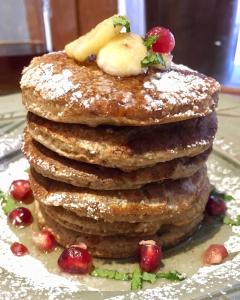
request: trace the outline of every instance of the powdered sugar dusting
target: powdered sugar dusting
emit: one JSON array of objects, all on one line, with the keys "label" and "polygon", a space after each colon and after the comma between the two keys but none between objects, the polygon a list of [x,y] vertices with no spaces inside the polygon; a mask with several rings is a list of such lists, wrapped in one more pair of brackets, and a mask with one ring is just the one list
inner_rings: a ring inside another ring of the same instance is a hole
[{"label": "powdered sugar dusting", "polygon": [[[69,92],[69,91],[73,91],[77,89],[81,84],[75,84],[71,81],[72,73],[70,70],[66,69],[62,70],[61,73],[54,73],[54,68],[53,64],[46,64],[42,63],[36,66],[31,65],[24,69],[22,78],[20,83],[22,88],[34,88],[35,91],[39,92],[43,99],[48,100],[54,100],[59,97],[63,96]],[[73,98],[79,98],[79,93],[74,92]]]},{"label": "powdered sugar dusting", "polygon": [[120,296],[109,298],[107,300],[113,300],[133,299],[150,300],[189,299],[200,299],[201,293],[205,300],[206,295],[208,295],[211,297],[211,293],[216,285],[215,281],[217,280],[219,284],[219,290],[225,286],[225,289],[232,286],[233,278],[235,278],[235,282],[240,282],[240,255],[235,257],[235,258],[220,265],[205,267],[200,268],[198,272],[191,277],[185,280],[181,283],[173,284],[167,284],[163,287],[153,288],[155,289],[149,289],[135,293],[128,294],[125,296]]},{"label": "powdered sugar dusting", "polygon": [[[230,254],[230,258],[222,264],[213,266],[206,266],[202,267],[193,275],[185,280],[181,283],[167,284],[161,287],[150,289],[136,293],[130,293],[125,296],[120,296],[108,298],[108,300],[138,299],[147,300],[153,300],[158,299],[163,300],[176,299],[200,299],[201,297],[205,299],[207,296],[212,297],[213,293],[219,293],[225,295],[227,290],[232,288],[235,284],[240,284],[240,226],[232,226],[232,233],[224,243],[225,246]],[[234,201],[227,202],[228,214],[231,218],[233,218],[240,214],[240,177],[235,174],[239,174],[239,170],[233,171],[225,167],[217,160],[210,160],[208,165],[211,182],[216,186],[218,190],[227,192],[235,197]],[[218,298],[213,299],[221,299],[217,296]]]},{"label": "powdered sugar dusting", "polygon": [[[42,299],[69,299],[67,298],[78,299],[81,297],[79,291],[90,289],[84,283],[84,278],[65,277],[60,274],[49,272],[42,262],[30,255],[20,258],[13,256],[9,250],[9,246],[12,241],[18,240],[18,238],[9,228],[6,221],[6,217],[0,208],[0,262],[1,284],[2,288],[1,295],[3,299],[32,299],[33,292],[38,295],[42,295]],[[181,283],[177,283],[173,284],[165,282],[163,286],[150,289],[136,293],[130,293],[125,296],[120,296],[107,299],[145,299],[149,300],[158,299],[185,299],[210,296],[216,289],[225,293],[225,289],[230,288],[238,282],[240,282],[240,255],[238,255],[240,242],[240,227],[233,226],[231,235],[225,240],[225,245],[231,254],[230,259],[221,265],[206,267],[202,267],[193,275]],[[240,179],[237,175],[237,170],[231,170],[218,161],[210,159],[209,168],[211,181],[220,189],[226,191],[236,197],[236,201],[227,202],[229,215],[233,217],[240,213]],[[7,191],[10,184],[13,179],[26,178],[28,174],[24,171],[28,166],[26,159],[21,159],[9,165],[9,166],[0,176],[5,179],[0,182],[2,190]],[[87,282],[90,286],[94,286],[93,281],[98,279],[89,278]],[[108,289],[107,284],[113,284],[108,280],[102,288],[104,290]],[[129,288],[129,283],[126,283],[126,288]],[[9,287],[10,291],[8,292],[5,287]]]},{"label": "powdered sugar dusting", "polygon": [[[194,102],[195,104],[194,109],[187,113],[194,115],[194,110],[198,110],[198,103],[207,98],[209,94],[211,95],[219,89],[220,85],[216,82],[213,88],[213,80],[209,78],[202,77],[196,72],[185,66],[181,65],[172,64],[172,69],[167,72],[158,72],[153,75],[149,80],[144,82],[143,86],[146,92],[149,92],[144,95],[145,103],[145,110],[162,110],[164,106],[185,105],[189,105]],[[185,112],[181,113],[185,115]]]},{"label": "powdered sugar dusting", "polygon": [[70,99],[70,100],[75,101],[77,101],[82,98],[82,92],[81,91],[77,91],[77,92],[72,93],[72,95]]},{"label": "powdered sugar dusting", "polygon": [[160,92],[164,92],[169,93],[173,92],[180,93],[184,92],[186,96],[186,94],[190,91],[195,89],[199,89],[199,87],[202,87],[202,92],[206,92],[208,90],[207,88],[204,80],[200,78],[196,78],[196,76],[190,75],[185,75],[174,70],[171,71],[162,73],[156,73],[154,77],[149,81],[151,82],[145,82],[144,85],[145,88],[155,89]]},{"label": "powdered sugar dusting", "polygon": [[[65,293],[76,293],[80,290],[94,290],[77,281],[71,279],[48,271],[44,264],[38,259],[31,255],[27,255],[20,258],[13,255],[10,249],[11,242],[19,241],[18,236],[13,232],[7,224],[7,218],[0,207],[0,273],[8,271],[7,275],[1,278],[1,287],[7,286],[9,290],[8,293],[6,289],[1,288],[1,299],[32,299],[32,295],[29,291],[33,290],[38,294],[42,295],[42,299],[62,299]],[[1,172],[1,178],[5,178],[1,181],[1,185],[0,189],[7,192],[10,185],[13,180],[21,178],[23,179],[27,179],[28,175],[25,171],[28,166],[27,160],[22,158],[14,163],[10,163],[9,167],[3,172]]]}]

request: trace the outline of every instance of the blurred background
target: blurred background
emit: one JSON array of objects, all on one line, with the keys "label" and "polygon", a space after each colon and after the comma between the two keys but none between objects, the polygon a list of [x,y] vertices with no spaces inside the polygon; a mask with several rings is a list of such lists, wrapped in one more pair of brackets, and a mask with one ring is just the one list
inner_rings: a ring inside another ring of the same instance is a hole
[{"label": "blurred background", "polygon": [[104,0],[0,0],[0,94],[4,95],[19,90],[19,81],[22,68],[29,64],[32,57],[48,52],[60,50],[70,41],[85,33],[102,20],[116,13],[128,15],[131,21],[132,31],[143,35],[153,26],[160,25],[168,28],[175,34],[176,44],[173,54],[175,62],[185,64],[199,71],[218,79],[227,91],[240,92],[240,34],[239,30],[240,20],[240,0]]}]

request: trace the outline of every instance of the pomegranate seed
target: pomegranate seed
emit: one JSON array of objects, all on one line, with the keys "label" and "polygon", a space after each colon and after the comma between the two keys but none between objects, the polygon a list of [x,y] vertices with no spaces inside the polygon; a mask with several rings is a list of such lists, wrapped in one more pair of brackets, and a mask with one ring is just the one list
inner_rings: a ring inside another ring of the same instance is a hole
[{"label": "pomegranate seed", "polygon": [[27,254],[28,254],[28,250],[27,247],[20,243],[16,242],[14,242],[11,246],[10,248],[13,254],[17,256],[23,256]]},{"label": "pomegranate seed", "polygon": [[65,249],[60,256],[58,260],[58,264],[60,268],[63,272],[65,272],[73,274],[85,274],[90,272],[92,268],[92,258],[89,253],[87,249],[84,249],[79,246],[72,246],[70,247]]},{"label": "pomegranate seed", "polygon": [[50,252],[54,250],[56,246],[56,241],[54,235],[48,230],[44,229],[39,232],[33,232],[32,238],[34,243],[41,251],[46,252]]},{"label": "pomegranate seed", "polygon": [[213,216],[223,215],[226,211],[226,206],[225,201],[220,198],[210,195],[206,207],[206,211],[208,215]]},{"label": "pomegranate seed", "polygon": [[15,200],[25,202],[23,203],[28,203],[32,202],[33,198],[33,194],[30,185],[29,180],[16,180],[14,181],[13,181],[10,187],[10,194]]},{"label": "pomegranate seed", "polygon": [[24,227],[32,223],[33,219],[30,210],[24,207],[19,207],[11,211],[8,215],[8,222],[13,225],[17,227]]},{"label": "pomegranate seed", "polygon": [[224,245],[218,244],[213,244],[208,247],[208,248],[203,254],[203,260],[204,264],[208,264],[210,265],[214,264],[218,264],[222,263],[224,259],[228,256],[228,252]]},{"label": "pomegranate seed", "polygon": [[152,46],[152,50],[155,52],[164,53],[170,53],[173,49],[175,45],[175,41],[174,36],[169,29],[167,29],[163,27],[153,27],[146,35],[147,37],[152,36],[157,36],[158,38]]},{"label": "pomegranate seed", "polygon": [[157,245],[155,241],[149,240],[151,241],[141,241],[139,244],[139,257],[140,261],[139,262],[141,270],[147,272],[152,272],[156,271],[160,264],[162,257],[162,253],[161,246]]}]

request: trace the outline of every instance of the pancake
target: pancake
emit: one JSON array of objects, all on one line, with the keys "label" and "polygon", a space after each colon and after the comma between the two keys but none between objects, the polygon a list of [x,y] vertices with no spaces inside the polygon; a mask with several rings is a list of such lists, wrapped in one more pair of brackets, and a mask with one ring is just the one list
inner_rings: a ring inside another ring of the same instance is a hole
[{"label": "pancake", "polygon": [[147,222],[138,222],[134,223],[122,222],[107,222],[103,220],[97,220],[90,218],[85,217],[81,217],[76,214],[72,211],[65,209],[60,206],[49,206],[41,204],[37,202],[34,203],[41,207],[49,217],[53,219],[60,224],[65,227],[82,233],[103,236],[109,236],[113,235],[120,234],[127,236],[154,234],[160,229],[161,225],[159,221]]},{"label": "pancake", "polygon": [[46,205],[53,206],[61,206],[66,209],[71,210],[78,215],[84,217],[92,218],[96,220],[100,219],[109,222],[129,222],[133,223],[140,222],[151,222],[157,220],[162,223],[175,223],[184,218],[189,220],[199,212],[203,211],[211,188],[207,176],[206,168],[203,168],[191,177],[185,179],[173,180],[167,180],[162,183],[154,183],[148,184],[141,188],[134,190],[98,191],[85,188],[75,187],[71,185],[55,181],[42,176],[32,169],[30,175],[30,181],[34,196],[37,201]]},{"label": "pancake", "polygon": [[59,155],[48,149],[33,139],[27,130],[25,130],[23,137],[22,151],[28,160],[30,165],[39,173],[44,176],[55,180],[71,184],[76,186],[99,190],[134,189],[139,188],[147,183],[159,181],[167,179],[175,179],[189,177],[202,168],[208,157],[212,149],[207,150],[201,154],[191,158],[187,157],[177,159],[162,163],[159,163],[151,167],[139,169],[135,171],[128,172],[124,172],[118,169],[108,168],[73,160],[68,159]]},{"label": "pancake", "polygon": [[181,215],[178,219],[173,222],[173,220],[170,220],[163,223],[157,220],[153,221],[145,222],[145,221],[132,223],[126,222],[109,222],[99,219],[100,220],[95,220],[91,218],[81,217],[76,214],[72,211],[65,209],[60,206],[49,206],[41,204],[36,201],[36,204],[44,210],[47,215],[61,225],[67,228],[81,233],[94,235],[105,236],[118,235],[131,236],[152,235],[157,233],[163,227],[170,225],[178,226],[182,226],[189,223],[195,219],[205,211],[205,202],[200,198],[195,200],[197,202],[201,201],[202,205],[201,210],[196,210],[194,204],[193,211],[191,217],[186,218],[185,214]]},{"label": "pancake", "polygon": [[96,126],[100,124],[125,125],[149,125],[175,122],[207,115],[216,109],[220,85],[215,80],[181,65],[172,64],[171,69],[164,72],[151,67],[146,74],[124,78],[108,75],[98,68],[95,62],[79,63],[70,58],[63,52],[56,52],[34,58],[28,67],[23,70],[21,84],[23,103],[27,110],[45,118],[58,122],[86,124],[90,126]]},{"label": "pancake", "polygon": [[188,237],[198,228],[204,216],[203,213],[189,223],[182,226],[178,226],[170,225],[162,228],[158,233],[159,234],[134,237],[128,237],[121,235],[109,236],[105,237],[96,235],[91,235],[80,233],[63,226],[48,216],[43,208],[38,207],[37,212],[38,220],[40,227],[46,227],[52,231],[58,243],[65,247],[72,245],[77,245],[82,242],[86,244],[91,254],[96,257],[111,258],[129,258],[127,257],[137,256],[138,244],[141,240],[154,240],[165,248],[172,247]]},{"label": "pancake", "polygon": [[59,123],[53,122],[37,116],[28,112],[28,130],[34,139],[48,148],[62,156],[72,159],[107,167],[116,168],[126,171],[134,170],[145,167],[152,166],[157,163],[172,160],[176,158],[188,156],[195,156],[205,151],[211,147],[217,128],[216,114],[213,113],[205,117],[180,122],[173,124],[145,127],[125,127],[101,126],[93,128],[84,125]]}]

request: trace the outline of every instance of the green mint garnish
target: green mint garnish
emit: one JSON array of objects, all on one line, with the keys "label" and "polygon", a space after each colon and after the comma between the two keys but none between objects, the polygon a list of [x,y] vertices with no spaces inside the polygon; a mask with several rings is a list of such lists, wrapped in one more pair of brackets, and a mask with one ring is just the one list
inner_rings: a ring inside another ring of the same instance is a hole
[{"label": "green mint garnish", "polygon": [[145,281],[152,283],[152,284],[156,282],[157,278],[156,274],[154,273],[143,272],[142,275],[142,280]]},{"label": "green mint garnish", "polygon": [[218,190],[214,188],[211,192],[210,195],[212,196],[219,197],[225,201],[228,202],[226,201],[230,201],[235,200],[233,196],[230,195],[223,192],[219,192]]},{"label": "green mint garnish", "polygon": [[90,274],[91,276],[96,277],[111,279],[126,281],[132,280],[131,279],[131,275],[128,273],[121,273],[117,271],[113,270],[109,270],[100,268],[95,268]]},{"label": "green mint garnish", "polygon": [[17,205],[15,201],[7,194],[1,191],[0,192],[0,203],[5,214],[7,214],[13,210]]},{"label": "green mint garnish", "polygon": [[113,23],[114,27],[118,26],[122,26],[126,28],[126,32],[130,32],[130,21],[124,16],[114,16],[113,19]]},{"label": "green mint garnish", "polygon": [[114,279],[116,280],[127,281],[131,280],[132,276],[132,274],[130,273],[121,273],[117,271],[116,271]]},{"label": "green mint garnish", "polygon": [[142,288],[142,272],[138,269],[134,271],[132,275],[131,284],[131,290],[138,290]]},{"label": "green mint garnish", "polygon": [[158,272],[156,275],[156,276],[159,280],[160,278],[162,279],[166,279],[172,281],[181,281],[185,279],[186,277],[184,275],[177,271],[172,271],[168,272]]},{"label": "green mint garnish", "polygon": [[238,215],[235,220],[231,219],[230,217],[226,216],[223,218],[223,223],[227,225],[234,226],[240,226],[240,215]]},{"label": "green mint garnish", "polygon": [[139,269],[138,269],[131,273],[125,273],[119,272],[115,270],[109,270],[100,268],[96,268],[89,274],[94,277],[104,278],[123,281],[130,281],[131,279],[131,290],[138,290],[142,288],[143,282],[148,282],[152,284],[156,282],[157,279],[166,279],[172,281],[181,281],[185,279],[186,278],[184,275],[177,271],[163,272],[153,273],[143,272]]},{"label": "green mint garnish", "polygon": [[222,198],[223,198],[224,201],[230,201],[235,200],[233,196],[231,195],[223,194]]},{"label": "green mint garnish", "polygon": [[157,64],[160,64],[164,66],[165,68],[166,66],[166,65],[162,55],[157,53],[152,53],[148,54],[141,62],[141,65],[143,68],[146,67]]},{"label": "green mint garnish", "polygon": [[148,37],[147,37],[144,42],[144,44],[148,49],[152,47],[151,46],[155,43],[158,38],[158,36],[153,35]]}]

